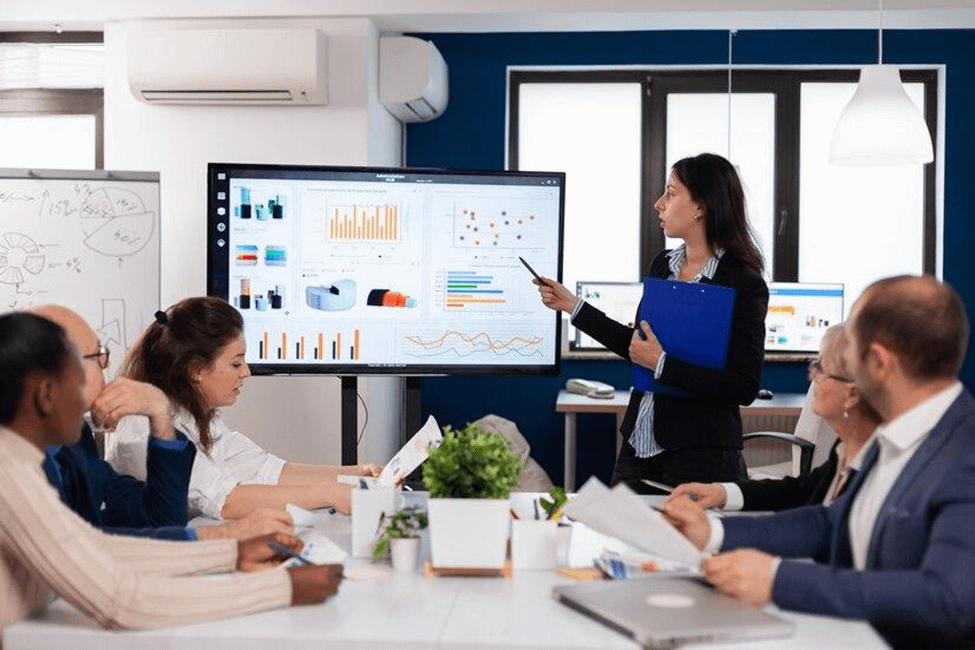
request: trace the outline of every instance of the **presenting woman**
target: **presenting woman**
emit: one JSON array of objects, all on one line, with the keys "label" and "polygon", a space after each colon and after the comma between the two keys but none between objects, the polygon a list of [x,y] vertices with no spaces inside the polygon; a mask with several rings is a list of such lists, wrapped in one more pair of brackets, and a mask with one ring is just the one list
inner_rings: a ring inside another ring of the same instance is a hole
[{"label": "presenting woman", "polygon": [[[381,468],[374,465],[334,466],[291,463],[265,451],[242,433],[228,429],[217,409],[235,404],[250,372],[244,357],[246,349],[242,317],[229,303],[214,297],[191,297],[159,313],[130,352],[121,374],[157,386],[165,393],[176,408],[175,423],[199,448],[194,464],[189,487],[190,512],[218,519],[237,519],[258,508],[282,509],[290,503],[309,509],[331,506],[346,514],[350,513],[351,485],[336,482],[337,474],[378,475]],[[106,459],[119,471],[138,477],[144,476],[148,431],[143,418],[123,418],[114,433],[106,437]]]},{"label": "presenting woman", "polygon": [[536,281],[543,303],[550,308],[571,313],[571,323],[625,359],[653,372],[655,383],[679,390],[681,395],[633,390],[621,429],[624,439],[613,473],[613,484],[623,481],[639,493],[656,493],[640,479],[649,479],[672,486],[688,482],[738,481],[747,478],[741,453],[742,431],[739,406],[751,403],[759,389],[764,354],[765,318],[769,292],[762,277],[763,259],[747,221],[743,188],[734,167],[721,156],[705,153],[676,162],[667,181],[666,190],[654,205],[666,236],[683,240],[683,245],[656,255],[649,276],[678,281],[707,283],[735,289],[735,295],[726,360],[720,369],[695,364],[665,351],[648,323],[641,320],[637,329],[619,323],[575,296],[555,280]]}]

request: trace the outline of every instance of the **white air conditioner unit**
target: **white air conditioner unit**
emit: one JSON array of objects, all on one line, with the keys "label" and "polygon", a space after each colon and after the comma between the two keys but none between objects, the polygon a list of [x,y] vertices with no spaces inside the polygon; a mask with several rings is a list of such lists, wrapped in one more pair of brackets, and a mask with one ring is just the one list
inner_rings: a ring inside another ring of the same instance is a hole
[{"label": "white air conditioner unit", "polygon": [[446,108],[448,99],[447,66],[441,54],[431,42],[413,37],[393,36],[380,38],[380,75],[379,84],[380,100],[386,109],[403,122],[425,122],[438,117]]},{"label": "white air conditioner unit", "polygon": [[254,105],[327,105],[327,36],[317,29],[157,29],[133,30],[128,41],[128,72],[130,89],[137,99],[154,104]]}]

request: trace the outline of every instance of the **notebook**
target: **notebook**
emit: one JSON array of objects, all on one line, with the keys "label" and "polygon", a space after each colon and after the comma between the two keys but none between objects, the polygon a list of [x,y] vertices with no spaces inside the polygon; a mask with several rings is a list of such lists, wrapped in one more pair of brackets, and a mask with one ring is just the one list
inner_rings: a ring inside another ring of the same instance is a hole
[{"label": "notebook", "polygon": [[695,642],[727,642],[790,636],[794,631],[794,624],[790,621],[744,604],[714,589],[701,580],[686,578],[659,578],[612,580],[589,583],[560,585],[553,588],[552,595],[562,603],[587,615],[632,638],[643,647],[651,649],[671,648],[680,644]]}]

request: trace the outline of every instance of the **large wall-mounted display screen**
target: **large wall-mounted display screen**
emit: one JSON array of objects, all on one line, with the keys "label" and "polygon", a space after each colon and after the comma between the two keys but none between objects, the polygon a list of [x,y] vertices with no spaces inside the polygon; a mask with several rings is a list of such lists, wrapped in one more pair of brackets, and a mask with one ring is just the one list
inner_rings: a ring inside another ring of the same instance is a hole
[{"label": "large wall-mounted display screen", "polygon": [[208,293],[228,300],[244,315],[248,363],[255,374],[554,374],[558,372],[559,330],[557,313],[544,307],[520,256],[541,274],[561,280],[561,267],[565,177],[563,173],[454,171],[399,168],[356,168],[210,163],[208,171]]}]

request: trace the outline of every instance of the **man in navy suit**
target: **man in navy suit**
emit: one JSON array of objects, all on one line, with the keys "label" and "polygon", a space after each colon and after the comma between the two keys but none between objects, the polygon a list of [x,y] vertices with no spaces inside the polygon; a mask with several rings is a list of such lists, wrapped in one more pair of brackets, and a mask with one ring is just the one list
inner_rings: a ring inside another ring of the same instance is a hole
[{"label": "man in navy suit", "polygon": [[[868,620],[894,648],[975,648],[975,439],[975,398],[956,380],[968,343],[969,325],[962,302],[952,289],[930,276],[903,276],[881,280],[868,287],[854,306],[848,324],[848,366],[858,389],[884,419],[859,473],[845,494],[830,507],[809,506],[761,518],[725,518],[722,523],[706,515],[689,500],[670,501],[664,509],[671,519],[698,547],[707,550],[743,549],[711,556],[701,564],[708,579],[723,591],[755,606],[773,602],[784,609]],[[782,558],[829,557],[827,565]]]},{"label": "man in navy suit", "polygon": [[84,370],[83,396],[91,420],[111,430],[123,416],[140,415],[149,418],[151,436],[147,452],[147,478],[144,482],[117,472],[102,458],[89,423],[85,423],[78,443],[47,448],[44,463],[45,473],[65,504],[90,523],[106,532],[175,540],[211,539],[232,537],[241,539],[271,532],[292,532],[291,517],[284,511],[258,510],[243,519],[218,525],[195,528],[188,527],[188,486],[196,451],[195,445],[174,427],[168,398],[156,386],[119,377],[106,385],[102,373],[109,365],[109,352],[89,325],[76,313],[62,306],[47,305],[35,309],[35,313],[60,325],[81,353]]}]

